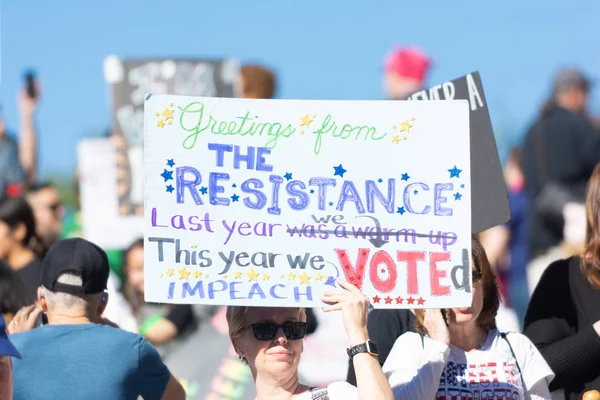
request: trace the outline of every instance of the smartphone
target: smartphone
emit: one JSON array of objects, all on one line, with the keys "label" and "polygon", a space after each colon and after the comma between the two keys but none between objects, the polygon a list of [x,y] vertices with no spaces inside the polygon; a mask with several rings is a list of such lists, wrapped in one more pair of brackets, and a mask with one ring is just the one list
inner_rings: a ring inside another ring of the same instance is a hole
[{"label": "smartphone", "polygon": [[42,312],[41,315],[42,321],[42,325],[47,325],[48,323],[48,318],[46,313],[44,312]]},{"label": "smartphone", "polygon": [[36,79],[36,75],[34,71],[30,70],[25,73],[25,81],[26,89],[27,93],[30,98],[35,99],[37,96]]}]

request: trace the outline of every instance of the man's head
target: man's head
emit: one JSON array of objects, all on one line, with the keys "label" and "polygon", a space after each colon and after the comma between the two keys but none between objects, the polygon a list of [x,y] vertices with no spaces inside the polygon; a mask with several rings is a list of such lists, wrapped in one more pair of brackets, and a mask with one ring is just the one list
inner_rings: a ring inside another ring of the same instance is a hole
[{"label": "man's head", "polygon": [[13,391],[12,364],[12,357],[20,358],[22,357],[7,337],[6,328],[4,318],[0,314],[0,400],[11,400]]},{"label": "man's head", "polygon": [[241,81],[242,97],[245,98],[266,99],[270,99],[274,97],[276,89],[276,79],[274,73],[266,68],[258,65],[246,65],[241,68]]},{"label": "man's head", "polygon": [[424,85],[431,64],[431,60],[425,53],[418,49],[412,48],[404,48],[402,49],[396,49],[387,56],[385,62],[385,79],[384,83],[387,94],[390,99],[404,99],[408,96],[422,89]]},{"label": "man's head", "polygon": [[79,238],[58,240],[51,246],[43,260],[41,279],[41,286],[38,290],[38,299],[43,309],[47,312],[50,324],[55,317],[66,318],[85,318],[95,322],[99,320],[106,306],[109,295],[105,292],[110,271],[107,254],[100,248],[87,240]]},{"label": "man's head", "polygon": [[44,183],[33,186],[28,190],[27,199],[31,206],[35,216],[37,233],[46,246],[51,245],[59,236],[62,229],[62,221],[64,210],[59,193],[55,187],[48,183]]},{"label": "man's head", "polygon": [[553,98],[556,104],[575,113],[583,113],[587,107],[591,82],[580,70],[573,68],[563,68],[555,76],[553,82]]}]

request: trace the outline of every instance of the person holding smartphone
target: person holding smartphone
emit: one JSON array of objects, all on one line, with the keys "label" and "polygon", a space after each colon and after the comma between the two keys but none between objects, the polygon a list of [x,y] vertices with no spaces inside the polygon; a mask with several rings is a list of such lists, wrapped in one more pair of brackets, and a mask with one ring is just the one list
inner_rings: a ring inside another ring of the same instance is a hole
[{"label": "person holding smartphone", "polygon": [[442,310],[437,309],[415,310],[417,333],[406,333],[397,339],[383,367],[396,399],[506,398],[517,399],[551,399],[548,386],[555,375],[534,345],[526,336],[519,333],[501,333],[496,327],[495,317],[500,303],[500,298],[495,277],[482,245],[477,238],[472,238],[472,291],[473,299],[471,307]]},{"label": "person holding smartphone", "polygon": [[0,198],[7,196],[18,196],[22,194],[26,185],[35,181],[37,168],[37,141],[34,120],[34,114],[37,108],[40,92],[33,72],[27,72],[25,79],[25,84],[19,96],[20,131],[17,140],[7,131],[4,121],[0,115]]}]

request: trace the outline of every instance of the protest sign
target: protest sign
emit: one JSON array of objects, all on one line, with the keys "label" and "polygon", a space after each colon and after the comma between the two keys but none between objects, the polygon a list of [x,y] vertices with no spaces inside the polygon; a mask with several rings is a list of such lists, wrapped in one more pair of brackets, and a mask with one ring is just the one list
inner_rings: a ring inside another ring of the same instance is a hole
[{"label": "protest sign", "polygon": [[470,111],[470,122],[471,174],[471,214],[472,232],[477,233],[498,225],[508,222],[510,218],[510,210],[504,177],[499,159],[498,153],[481,79],[478,72],[473,72],[457,79],[434,86],[429,89],[417,92],[410,96],[408,100],[443,100],[464,99],[469,101]]},{"label": "protest sign", "polygon": [[227,99],[148,94],[145,102],[144,123],[145,166],[145,299],[150,302],[319,307],[322,292],[337,286],[336,278],[347,280],[362,290],[371,300],[374,307],[401,308],[458,307],[471,305],[470,261],[471,237],[469,129],[468,102],[463,100],[430,102],[388,101],[318,101]]}]

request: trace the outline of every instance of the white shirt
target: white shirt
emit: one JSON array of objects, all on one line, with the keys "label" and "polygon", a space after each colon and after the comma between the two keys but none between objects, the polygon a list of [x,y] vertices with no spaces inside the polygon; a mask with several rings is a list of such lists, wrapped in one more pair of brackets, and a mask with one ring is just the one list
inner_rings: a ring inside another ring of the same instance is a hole
[{"label": "white shirt", "polygon": [[[551,399],[548,386],[554,375],[552,371],[533,343],[525,336],[519,333],[508,333],[507,338],[513,348],[517,361],[512,354],[509,346],[498,330],[491,330],[485,343],[479,350],[467,352],[452,345],[446,345],[412,332],[405,333],[397,339],[383,367],[385,373],[393,390],[395,399],[413,399],[417,400],[430,399],[444,400],[449,399],[510,399],[514,400],[527,399]],[[521,370],[520,374],[516,362]]]}]

